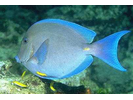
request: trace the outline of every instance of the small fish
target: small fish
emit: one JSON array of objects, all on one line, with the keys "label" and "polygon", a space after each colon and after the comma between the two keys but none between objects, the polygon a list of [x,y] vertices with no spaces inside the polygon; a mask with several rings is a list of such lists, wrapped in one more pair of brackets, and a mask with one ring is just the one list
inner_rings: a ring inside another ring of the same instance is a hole
[{"label": "small fish", "polygon": [[23,88],[27,87],[28,87],[28,86],[24,84],[17,81],[13,81],[12,83],[20,87],[25,87]]},{"label": "small fish", "polygon": [[47,77],[45,76],[48,76],[44,73],[39,72],[37,71],[36,73],[41,76]]},{"label": "small fish", "polygon": [[121,37],[127,33],[131,32],[127,30],[117,32],[102,39],[98,41],[92,43],[93,40],[96,35],[97,34],[93,31],[77,24],[68,21],[57,19],[46,19],[37,22],[30,27],[23,38],[20,50],[17,56],[15,57],[17,62],[22,63],[26,68],[39,77],[47,79],[61,79],[70,77],[77,74],[81,72],[90,66],[93,61],[93,56],[94,56],[100,59],[112,67],[118,70],[122,71],[126,71],[126,69],[122,67],[118,60],[117,55],[117,46],[119,41]]},{"label": "small fish", "polygon": [[22,80],[24,76],[25,76],[26,72],[27,71],[24,71],[21,76]]},{"label": "small fish", "polygon": [[50,85],[50,89],[55,92],[56,90],[53,86],[54,82],[51,82]]}]

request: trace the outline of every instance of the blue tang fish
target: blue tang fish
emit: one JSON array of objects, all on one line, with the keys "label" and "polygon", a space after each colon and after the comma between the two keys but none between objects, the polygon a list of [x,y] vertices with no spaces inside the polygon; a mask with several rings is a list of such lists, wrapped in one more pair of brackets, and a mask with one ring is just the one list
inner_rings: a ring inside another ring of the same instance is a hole
[{"label": "blue tang fish", "polygon": [[63,20],[57,19],[46,19],[37,22],[30,27],[23,38],[20,50],[18,54],[15,58],[16,58],[17,62],[21,63],[31,72],[39,77],[47,79],[60,79],[67,78],[79,73],[89,67],[93,61],[93,56],[97,57],[102,60],[109,65],[114,68],[121,71],[126,71],[126,69],[122,67],[118,60],[117,55],[117,46],[120,38],[124,35],[130,31],[126,30],[118,32],[117,32],[102,39],[93,43],[91,43],[96,35],[97,34],[93,31],[77,24]]}]

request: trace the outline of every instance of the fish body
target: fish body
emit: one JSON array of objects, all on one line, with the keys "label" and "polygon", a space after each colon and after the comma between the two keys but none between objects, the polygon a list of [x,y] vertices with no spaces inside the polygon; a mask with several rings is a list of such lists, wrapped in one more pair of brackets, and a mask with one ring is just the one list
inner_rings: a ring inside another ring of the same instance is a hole
[{"label": "fish body", "polygon": [[74,75],[79,73],[89,67],[93,61],[93,59],[92,55],[97,57],[104,61],[104,62],[117,69],[121,71],[127,71],[120,64],[117,58],[117,45],[119,40],[122,36],[131,31],[127,31],[127,30],[115,33],[103,39],[93,43],[91,43],[96,35],[96,33],[95,32],[77,24],[70,22],[58,19],[46,19],[38,22],[37,22],[30,27],[23,38],[20,50],[18,54],[18,56],[16,56],[16,60],[21,63],[34,74],[42,78],[51,79],[60,79],[70,77]]}]

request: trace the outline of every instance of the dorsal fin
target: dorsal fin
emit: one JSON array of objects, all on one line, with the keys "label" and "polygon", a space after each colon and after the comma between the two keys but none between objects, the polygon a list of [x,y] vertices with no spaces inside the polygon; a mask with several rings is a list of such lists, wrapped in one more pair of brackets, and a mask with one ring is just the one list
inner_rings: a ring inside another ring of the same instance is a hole
[{"label": "dorsal fin", "polygon": [[75,23],[73,23],[71,22],[58,19],[44,19],[46,20],[42,20],[40,21],[35,23],[35,24],[44,23],[55,23],[64,25],[70,27],[76,31],[80,34],[86,39],[88,43],[91,43],[96,35],[97,34],[93,31],[86,28]]}]

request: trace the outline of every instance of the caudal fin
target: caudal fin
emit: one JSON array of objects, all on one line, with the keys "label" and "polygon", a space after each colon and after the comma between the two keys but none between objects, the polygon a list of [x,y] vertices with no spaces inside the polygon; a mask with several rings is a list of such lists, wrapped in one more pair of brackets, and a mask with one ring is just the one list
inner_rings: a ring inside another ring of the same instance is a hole
[{"label": "caudal fin", "polygon": [[105,38],[93,43],[94,44],[90,45],[90,53],[95,56],[102,60],[106,63],[113,67],[114,68],[115,68],[121,71],[126,71],[126,69],[122,67],[118,60],[117,55],[117,49],[118,43],[121,37],[127,33],[131,31],[124,30],[126,31],[121,31],[113,34],[107,37],[105,37]]}]

